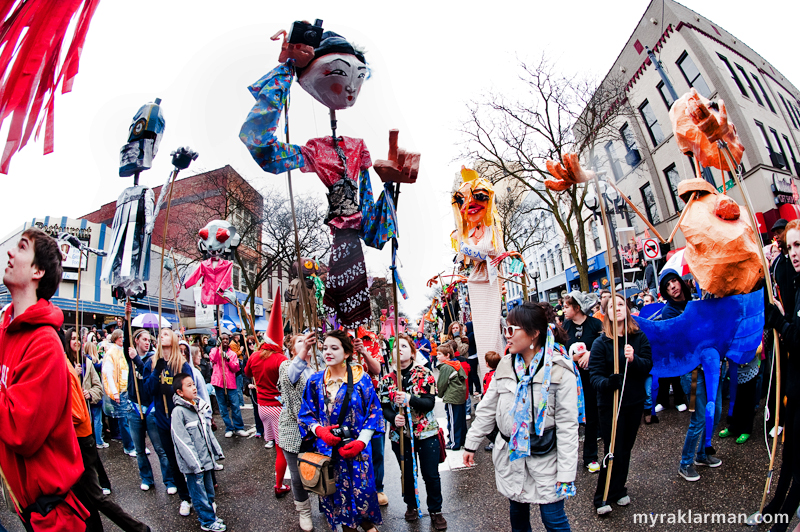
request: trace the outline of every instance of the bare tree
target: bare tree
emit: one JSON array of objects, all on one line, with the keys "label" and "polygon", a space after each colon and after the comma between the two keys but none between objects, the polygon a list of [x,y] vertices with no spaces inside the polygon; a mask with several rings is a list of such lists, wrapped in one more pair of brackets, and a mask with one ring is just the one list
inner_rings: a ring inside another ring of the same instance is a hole
[{"label": "bare tree", "polygon": [[544,186],[544,180],[550,178],[545,165],[547,159],[560,160],[566,152],[593,153],[595,144],[616,133],[610,126],[621,114],[629,112],[630,107],[625,105],[625,91],[623,82],[608,78],[604,80],[600,91],[598,82],[561,73],[543,54],[535,64],[520,61],[520,83],[524,95],[513,99],[501,93],[489,93],[480,100],[468,105],[468,117],[460,127],[466,138],[462,155],[489,169],[500,179],[510,177],[517,180],[532,193],[536,207],[552,213],[565,238],[565,244],[573,258],[580,276],[582,290],[589,291],[587,260],[586,224],[590,217],[583,211],[587,188],[584,183],[557,194]]},{"label": "bare tree", "polygon": [[530,190],[520,187],[513,188],[509,186],[509,192],[496,196],[496,206],[499,214],[504,246],[506,250],[513,250],[523,254],[528,250],[544,243],[544,233],[540,218],[534,216],[539,210],[534,202],[527,198]]}]

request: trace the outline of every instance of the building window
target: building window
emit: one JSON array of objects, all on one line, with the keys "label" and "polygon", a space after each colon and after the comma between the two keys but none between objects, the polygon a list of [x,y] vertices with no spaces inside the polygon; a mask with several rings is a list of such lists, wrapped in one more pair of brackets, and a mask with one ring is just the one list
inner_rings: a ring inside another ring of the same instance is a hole
[{"label": "building window", "polygon": [[739,64],[735,64],[736,67],[740,72],[742,76],[747,83],[757,102],[761,105],[763,105],[751,81],[743,67]]},{"label": "building window", "polygon": [[781,100],[789,115],[792,124],[795,128],[799,128],[796,122],[792,111],[786,101],[780,93],[778,93],[779,97]]},{"label": "building window", "polygon": [[593,219],[590,223],[591,235],[592,235],[595,252],[599,252],[601,248],[601,244],[599,234],[596,222]]},{"label": "building window", "polygon": [[742,83],[735,70],[726,57],[721,55],[722,54],[716,53],[721,60],[726,66],[732,78],[736,84],[740,91],[743,96],[748,96],[744,86]]},{"label": "building window", "polygon": [[699,70],[690,56],[684,51],[678,60],[677,64],[689,86],[695,88],[699,94],[707,98],[711,97],[711,91]]},{"label": "building window", "polygon": [[612,169],[613,174],[616,180],[623,178],[623,173],[621,165],[617,158],[614,150],[613,141],[610,141],[605,144],[604,148],[608,158],[609,163]]},{"label": "building window", "polygon": [[[701,167],[701,177],[713,186],[717,187],[712,169],[709,167]],[[693,157],[689,154],[690,165],[691,164],[692,175],[696,174],[695,166],[695,162]]]},{"label": "building window", "polygon": [[682,199],[678,195],[678,184],[681,180],[675,164],[673,163],[663,171],[668,183],[672,199],[676,212],[679,212],[683,208],[685,204]]},{"label": "building window", "polygon": [[657,88],[667,108],[670,109],[674,102],[675,101],[663,81],[660,81],[657,86]]},{"label": "building window", "polygon": [[789,100],[789,104],[790,106],[793,110],[795,114],[795,118],[796,118],[798,124],[798,128],[800,128],[800,111],[791,100]]},{"label": "building window", "polygon": [[547,267],[546,258],[544,254],[542,254],[540,258],[540,270],[542,279],[545,279],[549,277]]},{"label": "building window", "polygon": [[800,168],[798,168],[798,164],[789,138],[785,135],[783,135],[784,140],[788,148],[791,157],[795,172],[800,176]]},{"label": "building window", "polygon": [[648,219],[651,224],[656,224],[660,223],[660,218],[658,214],[656,203],[652,189],[651,184],[649,182],[640,188],[641,194],[645,208],[646,214]]},{"label": "building window", "polygon": [[791,169],[788,164],[788,158],[776,130],[770,127],[770,132],[771,132],[775,140],[781,155],[783,159],[784,166],[783,167],[788,169],[791,174]]},{"label": "building window", "polygon": [[555,251],[555,255],[557,271],[559,273],[564,271],[563,255],[560,246],[556,246]]},{"label": "building window", "polygon": [[625,146],[626,151],[630,151],[637,148],[637,147],[634,135],[630,128],[628,123],[626,122],[619,130],[622,141]]},{"label": "building window", "polygon": [[640,112],[652,140],[655,146],[659,145],[665,138],[662,130],[653,111],[652,107],[646,99],[639,107]]},{"label": "building window", "polygon": [[236,291],[240,289],[240,269],[238,265],[234,265],[233,268],[232,275],[233,283],[233,287]]},{"label": "building window", "polygon": [[273,286],[273,272],[271,268],[268,272],[267,276],[267,280],[268,298],[271,298],[270,299],[274,297]]},{"label": "building window", "polygon": [[548,266],[548,270],[552,272],[554,276],[556,273],[554,258],[553,254],[553,250],[551,249],[552,250],[548,250],[547,254]]},{"label": "building window", "polygon": [[772,112],[777,114],[773,106],[773,105],[760,81],[756,75],[751,73],[751,76],[758,86],[763,97],[767,104],[767,105]]},{"label": "building window", "polygon": [[781,163],[779,154],[775,152],[771,144],[771,142],[762,123],[755,121],[757,127],[760,132],[765,146],[768,152],[770,162],[773,167],[779,168],[783,168],[783,165]]}]

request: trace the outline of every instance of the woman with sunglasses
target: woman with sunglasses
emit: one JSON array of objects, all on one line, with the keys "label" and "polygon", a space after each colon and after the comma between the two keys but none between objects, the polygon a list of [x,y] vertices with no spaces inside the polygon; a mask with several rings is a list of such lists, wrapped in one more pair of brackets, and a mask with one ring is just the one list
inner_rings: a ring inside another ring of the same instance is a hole
[{"label": "woman with sunglasses", "polygon": [[492,454],[498,491],[510,500],[510,519],[512,532],[530,532],[530,504],[538,504],[543,524],[548,531],[569,531],[570,527],[564,508],[564,500],[576,494],[574,483],[578,456],[579,388],[574,366],[563,345],[567,340],[566,333],[559,327],[548,323],[547,314],[542,304],[526,302],[509,312],[504,333],[508,343],[508,356],[502,357],[487,391],[477,408],[475,417],[466,439],[464,462],[469,467],[475,466],[474,455],[481,442],[496,426],[499,430]]},{"label": "woman with sunglasses", "polygon": [[[603,515],[613,511],[607,501],[613,501],[621,507],[631,503],[626,486],[632,448],[635,442],[646,397],[645,383],[652,367],[651,347],[647,338],[633,319],[624,298],[618,295],[608,300],[603,322],[604,334],[593,343],[589,365],[591,384],[596,389],[599,420],[599,428],[606,452],[610,449],[613,412],[614,390],[621,391],[610,486],[606,502],[603,497],[606,483],[607,463],[601,468],[594,500],[597,513]],[[619,373],[614,373],[613,325],[612,316],[617,322]]]}]

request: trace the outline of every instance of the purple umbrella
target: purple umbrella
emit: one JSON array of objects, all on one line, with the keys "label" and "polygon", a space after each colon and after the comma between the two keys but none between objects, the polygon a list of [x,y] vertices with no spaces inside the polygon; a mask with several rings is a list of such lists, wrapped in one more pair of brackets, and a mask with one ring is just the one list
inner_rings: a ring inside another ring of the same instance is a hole
[{"label": "purple umbrella", "polygon": [[158,314],[152,313],[146,313],[135,316],[131,324],[133,327],[144,328],[156,328],[171,327],[171,323],[162,315],[161,320],[161,325],[159,326]]}]

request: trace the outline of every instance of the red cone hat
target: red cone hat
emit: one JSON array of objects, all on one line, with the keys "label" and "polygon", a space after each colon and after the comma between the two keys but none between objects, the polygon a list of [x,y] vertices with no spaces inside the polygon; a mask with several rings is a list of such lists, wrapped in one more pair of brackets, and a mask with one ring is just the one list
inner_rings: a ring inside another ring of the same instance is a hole
[{"label": "red cone hat", "polygon": [[272,344],[280,350],[284,349],[283,348],[284,335],[283,330],[282,305],[280,289],[278,289],[274,298],[266,334],[265,344]]}]

